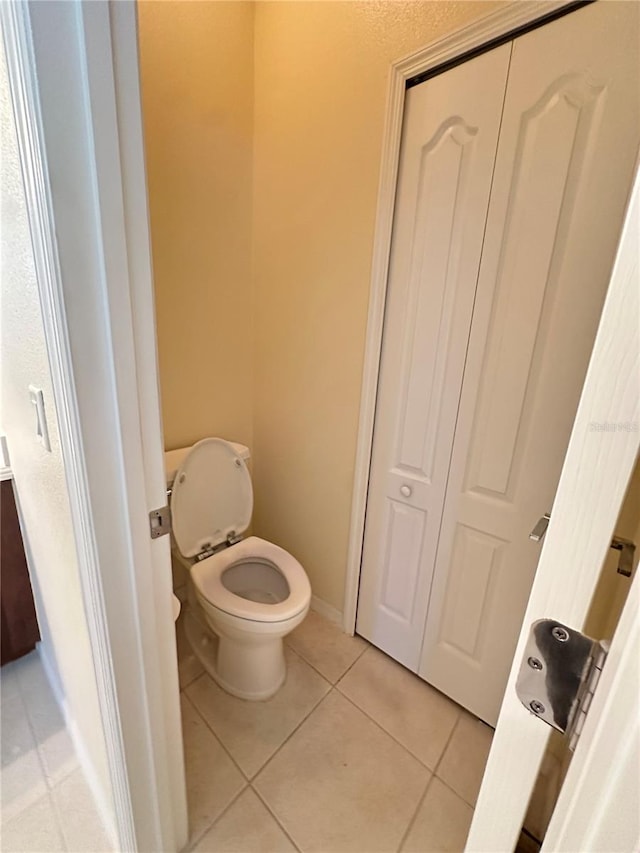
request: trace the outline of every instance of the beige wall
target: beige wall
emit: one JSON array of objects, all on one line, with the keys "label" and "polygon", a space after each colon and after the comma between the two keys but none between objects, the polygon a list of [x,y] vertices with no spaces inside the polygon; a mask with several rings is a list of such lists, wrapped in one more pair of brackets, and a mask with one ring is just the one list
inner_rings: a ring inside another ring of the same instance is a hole
[{"label": "beige wall", "polygon": [[[84,606],[50,372],[46,347],[14,124],[3,48],[0,40],[0,168],[2,238],[1,243],[1,354],[2,373],[0,391],[2,414],[21,517],[42,643],[40,650],[62,696],[77,746],[82,747],[81,759],[111,833],[114,829],[112,794],[93,658]],[[49,453],[36,440],[34,411],[27,391],[30,383],[43,390],[51,449]]]},{"label": "beige wall", "polygon": [[[377,192],[389,63],[491,10],[498,2],[329,2],[155,2],[139,3],[141,65],[166,448],[178,447],[206,435],[218,435],[247,443],[252,448],[255,495],[254,531],[294,552],[308,571],[315,594],[338,609],[342,608]],[[253,286],[250,262],[253,247]]]},{"label": "beige wall", "polygon": [[463,2],[268,2],[257,4],[255,46],[254,259],[256,336],[255,340],[254,433],[255,531],[294,552],[308,571],[315,595],[342,610],[376,204],[389,63],[489,11],[498,4]]},{"label": "beige wall", "polygon": [[251,399],[252,365],[251,305],[251,224],[253,88],[253,3],[242,2],[158,2],[143,0],[138,7],[143,109],[151,221],[165,446],[169,449],[184,446],[210,434],[252,444]]}]

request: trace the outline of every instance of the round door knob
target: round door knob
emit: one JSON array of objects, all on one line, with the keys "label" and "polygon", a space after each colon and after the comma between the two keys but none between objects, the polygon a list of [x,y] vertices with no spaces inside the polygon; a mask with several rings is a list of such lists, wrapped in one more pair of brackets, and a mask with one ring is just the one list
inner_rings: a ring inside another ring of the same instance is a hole
[{"label": "round door knob", "polygon": [[412,488],[408,485],[405,484],[400,487],[400,493],[405,497],[410,497],[412,493]]}]

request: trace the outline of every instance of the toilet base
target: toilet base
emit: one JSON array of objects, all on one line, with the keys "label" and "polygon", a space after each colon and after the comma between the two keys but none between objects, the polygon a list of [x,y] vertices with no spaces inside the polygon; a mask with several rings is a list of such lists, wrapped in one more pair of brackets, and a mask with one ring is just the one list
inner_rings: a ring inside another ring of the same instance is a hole
[{"label": "toilet base", "polygon": [[239,639],[214,633],[205,620],[205,614],[201,611],[196,614],[190,606],[185,614],[185,634],[194,653],[208,673],[220,687],[230,694],[247,701],[265,701],[275,694],[286,680],[286,670],[282,637],[260,638],[259,644],[245,638]]}]

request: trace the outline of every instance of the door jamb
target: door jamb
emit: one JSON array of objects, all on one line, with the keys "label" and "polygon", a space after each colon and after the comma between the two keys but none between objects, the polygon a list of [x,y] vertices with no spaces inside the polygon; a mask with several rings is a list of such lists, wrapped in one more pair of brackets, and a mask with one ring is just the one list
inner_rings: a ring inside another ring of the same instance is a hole
[{"label": "door jamb", "polygon": [[85,608],[103,724],[119,850],[179,850],[187,840],[187,817],[168,537],[150,540],[148,512],[166,501],[158,389],[148,378],[156,375],[154,327],[147,308],[153,301],[138,79],[136,10],[134,2],[34,4],[14,0],[0,5],[46,344],[48,353]]},{"label": "door jamb", "polygon": [[510,33],[573,5],[572,0],[552,0],[544,3],[516,1],[491,13],[452,34],[433,42],[422,49],[392,63],[389,76],[380,172],[365,350],[349,535],[343,614],[343,630],[352,636],[355,632],[358,594],[365,526],[365,521],[380,363],[387,284],[406,88],[407,81],[460,57]]}]

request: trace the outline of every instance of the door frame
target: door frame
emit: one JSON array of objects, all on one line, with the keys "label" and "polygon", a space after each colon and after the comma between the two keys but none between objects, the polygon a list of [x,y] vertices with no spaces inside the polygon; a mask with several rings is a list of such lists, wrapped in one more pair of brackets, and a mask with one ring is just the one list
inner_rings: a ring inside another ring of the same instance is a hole
[{"label": "door frame", "polygon": [[0,11],[42,314],[85,609],[102,718],[110,780],[113,812],[118,850],[180,850],[187,841],[187,811],[173,609],[169,537],[150,540],[148,511],[166,504],[144,156],[138,70],[136,7],[133,1],[105,2],[30,3],[15,0],[0,4]]},{"label": "door frame", "polygon": [[519,31],[533,24],[539,25],[561,14],[569,12],[577,4],[572,0],[551,0],[545,3],[517,0],[393,63],[389,75],[379,183],[362,385],[353,486],[343,610],[343,630],[352,636],[355,632],[359,584],[360,578],[377,396],[394,213],[403,121],[406,85],[408,80],[456,61],[461,61],[499,41],[517,35]]}]

